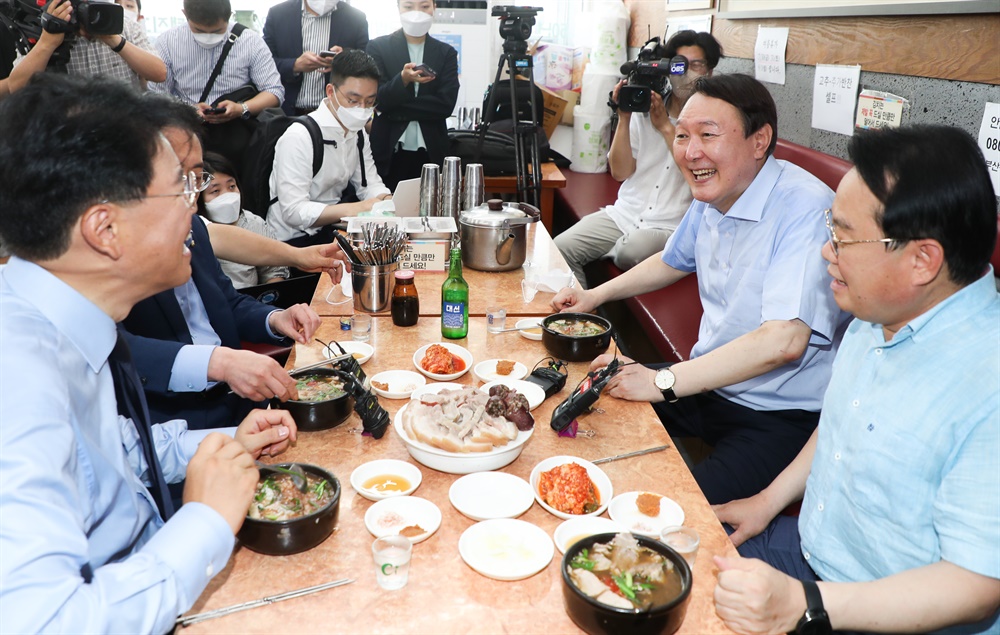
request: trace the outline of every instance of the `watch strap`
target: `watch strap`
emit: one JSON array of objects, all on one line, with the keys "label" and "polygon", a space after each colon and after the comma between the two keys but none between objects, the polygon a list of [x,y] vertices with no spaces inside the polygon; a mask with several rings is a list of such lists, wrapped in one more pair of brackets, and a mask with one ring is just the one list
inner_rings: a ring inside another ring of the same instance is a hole
[{"label": "watch strap", "polygon": [[120,36],[121,39],[118,45],[112,48],[112,51],[116,53],[120,53],[123,49],[127,43],[127,39],[123,33]]},{"label": "watch strap", "polygon": [[824,607],[821,593],[816,582],[811,580],[803,580],[802,582],[805,593],[806,601],[808,609],[823,609]]},{"label": "watch strap", "polygon": [[673,387],[666,389],[660,391],[663,395],[665,400],[670,403],[675,403],[680,399],[676,395],[674,391]]},{"label": "watch strap", "polygon": [[802,617],[798,622],[795,633],[802,635],[832,635],[832,628],[827,614],[824,608],[821,593],[816,582],[811,580],[802,580],[807,607]]}]

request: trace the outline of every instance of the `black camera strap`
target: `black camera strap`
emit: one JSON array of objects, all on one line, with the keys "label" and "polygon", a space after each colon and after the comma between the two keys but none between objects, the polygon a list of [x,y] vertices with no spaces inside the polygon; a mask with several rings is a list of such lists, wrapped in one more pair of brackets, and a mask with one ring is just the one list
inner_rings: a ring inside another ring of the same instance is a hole
[{"label": "black camera strap", "polygon": [[206,103],[209,94],[214,86],[214,84],[222,69],[225,61],[231,49],[246,27],[243,24],[235,23],[232,28],[226,43],[202,93],[199,103]]}]

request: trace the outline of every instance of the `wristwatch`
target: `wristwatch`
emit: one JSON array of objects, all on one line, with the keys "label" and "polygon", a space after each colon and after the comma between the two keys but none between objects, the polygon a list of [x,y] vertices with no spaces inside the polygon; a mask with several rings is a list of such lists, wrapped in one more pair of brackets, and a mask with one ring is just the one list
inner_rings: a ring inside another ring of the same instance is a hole
[{"label": "wristwatch", "polygon": [[247,120],[251,117],[251,113],[249,108],[245,102],[238,102],[242,108],[241,120]]},{"label": "wristwatch", "polygon": [[124,34],[120,34],[121,41],[114,47],[111,50],[116,53],[120,53],[123,49],[127,43],[127,40]]},{"label": "wristwatch", "polygon": [[795,632],[798,635],[832,635],[832,629],[828,615],[824,608],[821,594],[815,581],[802,581],[805,593],[807,608],[803,616],[797,624]]},{"label": "wristwatch", "polygon": [[654,384],[662,393],[666,401],[671,403],[678,402],[678,398],[674,391],[674,387],[676,379],[674,373],[668,368],[662,368],[657,371],[654,380]]}]

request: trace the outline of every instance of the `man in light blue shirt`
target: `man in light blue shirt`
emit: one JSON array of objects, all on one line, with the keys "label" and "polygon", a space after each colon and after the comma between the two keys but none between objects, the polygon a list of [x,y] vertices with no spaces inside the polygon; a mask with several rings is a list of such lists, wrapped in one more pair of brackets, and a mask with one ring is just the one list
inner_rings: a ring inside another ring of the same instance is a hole
[{"label": "man in light blue shirt", "polygon": [[[636,364],[627,366],[608,383],[604,392],[618,398],[651,402],[672,435],[700,437],[714,447],[710,456],[691,470],[710,503],[717,504],[755,494],[768,484],[798,453],[814,429],[845,315],[838,309],[825,282],[824,263],[818,252],[825,238],[822,211],[833,201],[830,189],[803,169],[771,157],[777,140],[777,115],[773,100],[764,86],[749,76],[735,74],[699,78],[677,121],[673,155],[695,198],[661,255],[654,255],[622,275],[592,290],[563,289],[553,299],[555,309],[587,312],[606,302],[658,290],[697,270],[700,299],[704,309],[697,342],[688,360],[657,370]],[[593,361],[592,369],[608,365],[612,356],[604,354]]]},{"label": "man in light blue shirt", "polygon": [[[255,411],[237,428],[214,433],[188,431],[184,421],[172,420],[149,429],[158,462],[146,463],[147,424],[119,416],[109,359],[118,338],[116,325],[139,299],[182,283],[190,274],[190,251],[186,248],[196,192],[167,141],[145,115],[137,94],[119,82],[44,75],[0,106],[0,234],[14,256],[0,274],[0,614],[4,632],[168,632],[177,616],[191,607],[212,577],[225,566],[259,479],[254,457],[282,452],[296,435],[293,420],[280,411]],[[187,477],[182,507],[164,523],[149,489],[156,488],[160,467],[167,482]]]},{"label": "man in light blue shirt", "polygon": [[[718,614],[737,631],[822,633],[837,630],[891,632],[1000,633],[1000,342],[1000,301],[989,262],[997,236],[996,202],[983,156],[967,132],[944,126],[916,126],[857,134],[849,148],[856,167],[842,180],[828,218],[829,238],[823,250],[837,303],[855,315],[838,352],[819,426],[795,461],[761,494],[717,507],[718,517],[735,528],[732,539],[747,559],[715,559],[721,571],[715,595]],[[802,499],[799,519],[776,515],[789,503]]]}]

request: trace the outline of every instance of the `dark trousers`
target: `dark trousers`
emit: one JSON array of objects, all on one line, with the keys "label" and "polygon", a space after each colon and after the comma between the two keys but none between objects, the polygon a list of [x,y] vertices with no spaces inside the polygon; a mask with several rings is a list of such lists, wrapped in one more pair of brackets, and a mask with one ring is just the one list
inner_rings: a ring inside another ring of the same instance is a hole
[{"label": "dark trousers", "polygon": [[323,244],[328,244],[334,242],[334,229],[332,225],[327,225],[320,228],[318,232],[311,235],[307,234],[284,241],[288,244],[295,247],[304,247]]},{"label": "dark trousers", "polygon": [[204,137],[204,150],[220,153],[230,160],[238,173],[243,173],[243,159],[256,123],[255,121],[245,121],[238,118],[221,124],[213,124],[205,123],[203,127]]},{"label": "dark trousers", "polygon": [[[762,533],[749,539],[737,548],[740,555],[746,558],[757,558],[792,577],[801,580],[820,580],[803,556],[798,528],[798,517],[779,515],[768,525]],[[734,531],[730,525],[723,525],[729,535]]]},{"label": "dark trousers", "polygon": [[711,454],[692,468],[692,473],[710,503],[719,504],[751,496],[761,491],[795,458],[816,427],[820,413],[798,410],[758,411],[732,402],[713,392],[683,398],[674,403],[657,403],[652,405],[669,433],[674,437],[695,436],[714,447]]},{"label": "dark trousers", "polygon": [[422,148],[416,151],[408,151],[397,149],[393,155],[388,176],[382,180],[390,190],[394,191],[399,181],[421,177],[422,166],[430,161],[427,149]]}]

